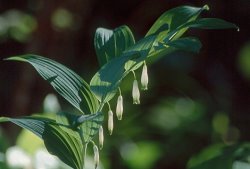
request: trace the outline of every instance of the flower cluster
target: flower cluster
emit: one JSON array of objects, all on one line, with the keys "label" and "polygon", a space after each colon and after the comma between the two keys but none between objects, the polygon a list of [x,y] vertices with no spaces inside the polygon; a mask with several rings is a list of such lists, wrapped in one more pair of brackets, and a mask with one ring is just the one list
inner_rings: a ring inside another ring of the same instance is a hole
[{"label": "flower cluster", "polygon": [[[140,104],[140,92],[138,82],[136,77],[135,72],[132,71],[134,76],[134,79],[132,88],[132,92],[133,104]],[[119,95],[117,99],[116,111],[116,115],[118,120],[122,120],[123,112],[123,98],[121,93],[121,89],[119,87]],[[148,88],[148,75],[146,62],[144,62],[143,65],[141,77],[141,89],[143,90],[147,90]],[[109,107],[108,116],[108,130],[110,135],[112,135],[114,126],[113,117],[113,111],[112,111],[109,103],[107,103]],[[96,169],[99,163],[99,152],[98,148],[94,143],[93,147],[94,155],[95,167]],[[99,146],[101,150],[103,147],[104,139],[103,128],[101,125],[99,128]]]}]

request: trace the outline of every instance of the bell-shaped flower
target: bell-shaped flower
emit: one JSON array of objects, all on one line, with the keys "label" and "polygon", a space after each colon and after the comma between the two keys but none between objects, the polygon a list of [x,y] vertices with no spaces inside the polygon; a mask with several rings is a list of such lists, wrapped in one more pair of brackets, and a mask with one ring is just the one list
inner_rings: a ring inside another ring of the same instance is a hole
[{"label": "bell-shaped flower", "polygon": [[103,148],[104,138],[103,128],[101,125],[99,128],[99,146],[101,150]]},{"label": "bell-shaped flower", "polygon": [[118,120],[122,120],[123,110],[123,99],[122,95],[119,95],[117,100],[116,113]]},{"label": "bell-shaped flower", "polygon": [[93,146],[94,156],[94,161],[95,169],[98,167],[99,163],[99,151],[97,146],[95,145]]},{"label": "bell-shaped flower", "polygon": [[148,76],[147,67],[145,63],[144,63],[141,76],[141,89],[143,90],[147,90],[148,88]]},{"label": "bell-shaped flower", "polygon": [[114,125],[113,122],[113,114],[112,110],[109,110],[108,113],[108,126],[109,134],[112,135]]},{"label": "bell-shaped flower", "polygon": [[133,104],[140,104],[140,93],[137,80],[135,79],[133,83],[132,94],[133,100]]}]

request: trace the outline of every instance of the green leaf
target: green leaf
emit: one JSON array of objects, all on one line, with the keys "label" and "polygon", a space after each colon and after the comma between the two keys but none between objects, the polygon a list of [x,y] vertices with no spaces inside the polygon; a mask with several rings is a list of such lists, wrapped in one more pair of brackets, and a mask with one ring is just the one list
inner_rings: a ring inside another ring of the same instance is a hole
[{"label": "green leaf", "polygon": [[43,78],[51,84],[56,91],[70,103],[80,111],[80,112],[88,114],[96,112],[99,104],[97,99],[95,97],[90,90],[89,85],[79,76],[71,70],[66,67],[63,65],[50,59],[35,55],[29,54],[28,55],[24,55],[12,57],[11,57],[6,60],[11,60],[27,62],[31,64]]},{"label": "green leaf", "polygon": [[80,126],[78,131],[81,137],[81,140],[87,143],[93,138],[98,131],[100,126],[102,123],[104,119],[104,117],[103,113],[98,113],[87,115],[82,115],[81,117],[72,115],[68,113],[59,113],[61,114],[57,114],[56,120],[58,124],[63,124],[63,126],[60,126],[62,130],[63,130],[69,134],[70,136],[72,133],[72,129],[64,127],[64,125],[67,126],[75,126],[76,119],[80,120],[79,124]]},{"label": "green leaf", "polygon": [[217,145],[213,145],[203,150],[202,152],[195,156],[190,159],[187,166],[188,169],[212,169],[210,168],[217,169],[223,169],[221,168],[228,169],[232,169],[233,163],[236,161],[246,161],[250,154],[250,144],[248,143],[241,143],[243,144],[238,144],[230,146],[220,145],[222,144]]},{"label": "green leaf", "polygon": [[182,26],[183,27],[197,28],[206,29],[226,29],[233,28],[239,30],[239,27],[238,27],[234,24],[221,19],[215,18],[203,18],[193,21],[189,22]]},{"label": "green leaf", "polygon": [[171,47],[176,48],[178,50],[182,50],[190,52],[199,53],[200,49],[202,45],[200,41],[196,38],[192,37],[184,37],[186,38],[181,38],[168,42],[167,45]]},{"label": "green leaf", "polygon": [[100,66],[102,66],[108,62],[112,59],[121,55],[123,51],[135,43],[134,37],[131,31],[128,26],[124,25],[117,28],[113,30],[111,30],[103,28],[98,28],[96,31],[94,39],[94,44],[97,56]]},{"label": "green leaf", "polygon": [[99,130],[99,128],[102,124],[104,119],[104,117],[103,113],[95,113],[97,114],[88,115],[83,118],[85,118],[83,123],[81,123],[80,127],[80,131],[79,131],[85,142],[86,143],[87,143],[92,140],[92,139],[96,134]]},{"label": "green leaf", "polygon": [[[160,29],[165,25],[165,28],[167,28],[165,34],[174,30],[187,22],[195,20],[203,10],[207,10],[210,8],[206,5],[201,8],[189,6],[181,6],[167,11],[160,16],[155,22],[146,35],[147,36],[157,33],[158,35]],[[179,32],[178,38],[179,37],[186,31],[186,30],[181,31],[183,32]]]},{"label": "green leaf", "polygon": [[[8,121],[13,123],[32,132],[43,140],[46,147],[51,154],[55,155],[60,159],[66,164],[75,169],[82,169],[83,165],[83,158],[82,160],[83,152],[83,145],[80,139],[79,133],[71,129],[71,135],[68,134],[68,133],[61,129],[62,125],[56,124],[54,120],[46,118],[38,117],[31,117],[13,118],[1,117],[0,122],[6,122]],[[63,126],[66,127],[68,126]]]},{"label": "green leaf", "polygon": [[102,67],[93,77],[90,83],[90,87],[93,92],[96,96],[101,102],[105,103],[113,98],[120,83],[125,76],[132,70],[134,70],[138,68],[141,62],[145,60],[148,57],[149,53],[153,46],[154,41],[156,36],[152,35],[145,38],[144,38],[123,52],[121,56],[113,59]]}]

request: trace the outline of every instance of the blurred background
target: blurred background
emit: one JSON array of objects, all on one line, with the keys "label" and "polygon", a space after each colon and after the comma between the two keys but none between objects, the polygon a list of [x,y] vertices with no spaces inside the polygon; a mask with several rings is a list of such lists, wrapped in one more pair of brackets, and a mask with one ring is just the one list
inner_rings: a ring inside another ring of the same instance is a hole
[{"label": "blurred background", "polygon": [[[191,0],[187,1],[177,0],[141,0],[125,1],[105,0],[101,1],[93,0],[55,0],[51,1],[33,0],[0,0],[0,110],[1,116],[15,117],[50,111],[58,111],[60,103],[61,110],[72,108],[60,96],[58,104],[54,95],[44,104],[44,100],[47,94],[55,93],[51,86],[43,80],[30,65],[20,63],[3,61],[4,58],[15,55],[30,53],[41,55],[55,60],[69,67],[80,75],[88,82],[97,70],[99,69],[93,43],[94,32],[99,26],[112,29],[124,24],[129,25],[137,41],[142,38],[153,23],[162,13],[171,8],[181,5],[203,6],[208,3],[210,11],[202,13],[202,17],[214,17],[221,18],[234,23],[240,27],[240,32],[233,30],[189,30],[188,34],[199,38],[203,44],[201,51],[197,56],[191,53],[177,52],[165,57],[155,64],[148,65],[149,79],[149,90],[141,94],[141,105],[137,106],[132,104],[131,92],[132,84],[132,76],[127,78],[122,85],[125,103],[124,110],[124,121],[115,121],[115,128],[112,137],[106,132],[104,149],[100,153],[103,168],[110,169],[180,169],[188,167],[197,161],[205,159],[224,146],[248,142],[250,138],[249,132],[250,122],[250,2],[246,0],[232,0],[206,1]],[[6,153],[14,145],[19,154],[14,160],[24,155],[28,163],[37,156],[38,148],[43,147],[42,143],[30,134],[25,133],[19,128],[11,124],[1,124],[0,139],[0,162],[5,163]],[[36,166],[35,169],[54,169],[52,164],[44,168]],[[250,168],[249,158],[242,165]],[[244,169],[237,166],[242,163],[236,160],[235,169]],[[46,105],[52,103],[52,109],[46,109]],[[8,168],[5,164],[1,164],[0,168]],[[201,158],[197,158],[197,154],[203,154]],[[8,164],[10,168],[19,167]],[[66,167],[55,162],[61,168]],[[114,102],[112,108],[116,108]]]}]

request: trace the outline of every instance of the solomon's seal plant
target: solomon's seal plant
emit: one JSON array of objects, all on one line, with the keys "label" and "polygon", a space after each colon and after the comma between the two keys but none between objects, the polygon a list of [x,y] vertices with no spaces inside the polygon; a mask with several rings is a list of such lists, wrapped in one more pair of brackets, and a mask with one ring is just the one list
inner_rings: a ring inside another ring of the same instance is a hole
[{"label": "solomon's seal plant", "polygon": [[[1,117],[0,122],[11,122],[34,133],[43,140],[48,151],[56,156],[69,166],[75,169],[84,169],[84,158],[89,144],[92,145],[93,149],[94,162],[93,166],[97,167],[99,163],[99,149],[103,148],[104,137],[102,125],[105,125],[104,120],[104,114],[108,113],[108,126],[109,134],[112,134],[114,126],[112,109],[115,106],[117,118],[121,121],[123,112],[123,99],[122,90],[119,86],[124,78],[131,73],[135,76],[132,83],[132,96],[134,104],[140,104],[140,89],[147,90],[148,86],[147,62],[150,58],[152,62],[163,56],[166,56],[173,51],[180,50],[191,52],[198,53],[201,47],[201,43],[197,38],[191,37],[181,37],[189,28],[216,29],[237,28],[237,26],[221,19],[211,18],[199,18],[201,11],[208,10],[208,6],[201,7],[181,6],[167,11],[160,16],[142,39],[135,41],[133,34],[128,26],[121,26],[113,30],[102,28],[97,28],[94,39],[94,44],[100,67],[89,83],[85,81],[78,75],[70,69],[59,63],[44,57],[31,54],[11,57],[6,60],[26,62],[32,65],[41,76],[52,85],[55,90],[73,106],[78,110],[78,114],[69,112],[62,114],[58,114],[56,118],[48,118],[40,116],[32,116],[16,118]],[[142,67],[142,73],[139,81],[134,72]],[[94,141],[94,137],[99,131],[99,148]],[[117,105],[111,105],[108,103],[113,98],[117,99]],[[103,106],[108,106],[109,112],[103,111]]]}]

